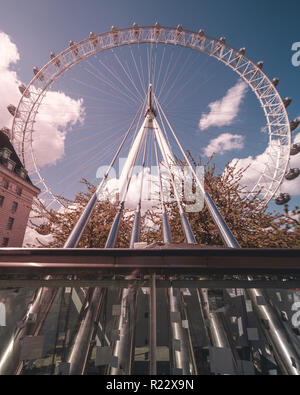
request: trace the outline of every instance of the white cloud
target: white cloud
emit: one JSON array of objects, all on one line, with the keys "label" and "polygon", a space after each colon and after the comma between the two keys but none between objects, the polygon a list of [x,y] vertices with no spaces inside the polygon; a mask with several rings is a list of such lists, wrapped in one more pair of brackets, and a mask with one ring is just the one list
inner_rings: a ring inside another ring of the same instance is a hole
[{"label": "white cloud", "polygon": [[[43,166],[53,164],[63,157],[66,135],[76,123],[83,123],[85,114],[84,115],[83,99],[74,100],[62,92],[50,91],[46,96],[40,108],[35,126],[33,146],[38,165]],[[22,82],[12,67],[19,61],[20,57],[17,47],[6,33],[0,31],[0,128],[4,126],[11,128],[13,119],[7,109],[9,103],[17,106],[21,96],[18,88]],[[38,244],[36,240],[37,238],[46,244],[52,240],[52,235],[40,235],[33,229],[27,226],[23,245],[30,244]]]},{"label": "white cloud", "polygon": [[[151,173],[150,168],[146,167],[144,171],[143,181],[142,204],[142,211],[149,209],[154,205],[159,203],[159,190],[158,177]],[[135,210],[139,201],[140,194],[140,190],[142,178],[142,170],[137,166],[133,175],[132,176],[128,191],[126,197],[126,203],[125,207],[131,210]],[[113,178],[108,181],[106,186],[100,198],[104,199],[109,198],[113,202],[114,202],[119,191],[119,182],[120,180],[116,178]]]},{"label": "white cloud", "polygon": [[234,158],[230,163],[231,167],[232,166],[236,165],[236,170],[243,169],[247,169],[244,173],[241,181],[241,185],[245,186],[247,192],[250,192],[257,182],[260,176],[264,169],[266,161],[268,159],[266,151],[262,154],[258,155],[255,157],[250,156],[246,158]]},{"label": "white cloud", "polygon": [[[242,158],[240,159],[236,158],[232,160],[230,164],[233,165],[238,161],[237,169],[249,167],[244,174],[243,178],[241,183],[247,188],[247,191],[250,191],[258,180],[259,176],[263,172],[265,168],[265,164],[268,163],[269,158],[267,153],[269,149],[266,149],[263,153],[254,157],[250,156],[246,158]],[[281,193],[288,193],[291,195],[300,195],[300,176],[293,180],[283,180],[280,189]],[[290,168],[300,168],[300,153],[290,157]],[[300,132],[294,137],[294,143],[300,142]]]},{"label": "white cloud", "polygon": [[204,150],[204,154],[208,157],[209,157],[214,153],[223,154],[227,151],[229,151],[235,149],[242,149],[244,146],[244,136],[240,135],[235,135],[228,133],[223,133],[216,138],[211,140],[209,144]]},{"label": "white cloud", "polygon": [[62,92],[48,92],[40,108],[35,128],[36,131],[34,135],[33,149],[37,162],[39,166],[44,166],[48,164],[53,164],[58,160],[62,158],[64,154],[65,139],[68,131],[77,123],[83,123],[84,119],[83,99],[75,100],[70,98]]},{"label": "white cloud", "polygon": [[25,232],[23,243],[24,248],[30,245],[38,247],[40,246],[39,239],[43,244],[47,244],[53,240],[53,238],[52,234],[43,235],[38,233],[33,227],[32,229],[32,225],[36,225],[36,226],[44,224],[47,224],[47,219],[45,216],[44,218],[40,217],[37,218],[37,213],[41,213],[40,208],[40,206],[35,204],[35,202],[34,201],[32,208],[32,210],[29,216],[29,222]]},{"label": "white cloud", "polygon": [[7,68],[9,67],[11,63],[15,63],[20,59],[19,54],[16,46],[11,40],[9,36],[3,32],[0,32],[0,66],[2,68]]},{"label": "white cloud", "polygon": [[221,127],[230,125],[237,115],[241,104],[244,97],[247,91],[247,84],[243,81],[239,80],[233,87],[228,90],[225,96],[221,99],[217,101],[210,103],[208,106],[210,110],[208,114],[203,114],[199,122],[199,127],[202,131],[212,126],[216,126]]},{"label": "white cloud", "polygon": [[12,103],[18,103],[20,96],[18,89],[20,82],[15,71],[11,70],[11,66],[15,64],[19,59],[19,54],[16,46],[11,40],[9,36],[2,32],[0,32],[0,129],[4,126],[11,127],[12,117],[7,110],[7,106]]},{"label": "white cloud", "polygon": [[[154,204],[159,206],[158,177],[150,173],[150,168],[146,168],[144,174],[144,187],[142,195],[142,211],[143,215],[148,209],[152,209]],[[130,210],[135,210],[139,201],[141,180],[142,176],[142,171],[137,171],[137,173],[133,174],[126,198],[125,207]],[[41,246],[38,240],[47,245],[49,243],[53,240],[53,234],[43,235],[39,234],[36,230],[28,226],[25,235],[23,243],[23,247],[27,247],[29,244],[37,247]],[[106,185],[100,196],[99,194],[97,198],[105,200],[109,198],[111,202],[115,203],[116,195],[119,190],[119,180],[116,178],[110,178]],[[36,213],[32,210],[31,217],[32,217],[31,221],[36,225],[47,223],[47,219],[35,218]],[[57,211],[63,214],[76,210],[77,206],[73,204],[66,207],[62,207]],[[145,220],[149,227],[153,225],[149,218]],[[126,217],[130,214],[125,214],[124,219],[126,222]]]},{"label": "white cloud", "polygon": [[[28,226],[27,226],[23,242],[23,247],[27,247],[28,245],[32,245],[38,247],[40,247],[38,240],[42,243],[46,245],[54,240],[52,233],[48,234],[42,234],[38,233],[35,229],[31,227],[32,225],[38,226],[41,225],[47,225],[48,221],[46,216],[42,217],[36,217],[37,213],[41,213],[41,209],[39,205],[32,208],[34,209],[30,212],[30,217],[31,226]],[[74,203],[66,207],[60,206],[57,212],[62,214],[71,212],[77,209],[78,206]],[[41,199],[42,203],[46,203]],[[51,226],[54,227],[54,225]]]},{"label": "white cloud", "polygon": [[[53,164],[64,155],[64,146],[66,135],[77,122],[83,123],[84,117],[83,99],[74,100],[62,92],[50,91],[46,96],[40,108],[35,126],[33,146],[38,165],[43,166],[49,164]],[[21,83],[16,72],[10,67],[17,63],[20,57],[16,46],[8,35],[0,31],[0,127],[6,126],[11,128],[13,119],[6,108],[10,104],[17,106],[21,96],[18,87]]]}]

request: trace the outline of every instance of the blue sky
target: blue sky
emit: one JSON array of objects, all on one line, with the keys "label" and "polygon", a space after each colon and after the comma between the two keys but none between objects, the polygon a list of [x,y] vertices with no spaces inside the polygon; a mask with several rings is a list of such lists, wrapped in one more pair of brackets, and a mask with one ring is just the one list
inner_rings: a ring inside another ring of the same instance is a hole
[{"label": "blue sky", "polygon": [[[114,25],[121,28],[131,26],[133,22],[143,25],[152,25],[157,21],[166,26],[176,26],[180,23],[185,29],[198,31],[201,27],[208,35],[218,38],[225,35],[228,44],[236,48],[246,47],[248,57],[255,61],[264,60],[264,71],[271,78],[280,77],[279,91],[283,97],[290,96],[294,100],[288,109],[291,120],[300,115],[300,67],[294,67],[291,62],[291,47],[294,42],[300,41],[299,18],[300,4],[298,0],[276,1],[267,0],[250,2],[238,0],[223,1],[219,0],[206,1],[198,0],[154,0],[150,2],[143,0],[38,0],[0,0],[1,11],[0,20],[0,31],[9,35],[11,40],[17,47],[19,55],[19,61],[12,65],[11,69],[16,71],[19,80],[26,84],[32,79],[32,66],[42,67],[48,61],[51,50],[58,53],[68,46],[69,40],[79,41],[87,37],[90,31],[97,33],[108,31]],[[198,123],[202,115],[209,112],[208,104],[224,98],[230,89],[238,84],[237,76],[212,59],[205,61],[205,55],[199,54],[198,58],[193,53],[186,67],[192,66],[188,73],[195,73],[199,64],[203,71],[193,80],[203,84],[202,89],[190,95],[189,100],[194,103],[194,107],[185,107],[183,102],[177,101],[181,108],[175,118],[176,100],[169,113],[170,119],[178,128],[178,135],[185,148],[196,154],[203,154],[203,149],[221,134],[228,133],[243,135],[245,139],[243,149],[229,151],[216,157],[217,166],[220,171],[225,163],[233,158],[261,154],[264,150],[266,138],[260,131],[264,120],[262,112],[250,91],[239,105],[239,113],[232,125],[220,128],[210,128],[206,134],[199,131]],[[90,156],[89,147],[92,140],[77,137],[82,125],[74,127],[74,134],[68,134],[65,147],[65,162],[61,161],[58,167],[45,166],[43,174],[53,189],[57,181],[57,174],[73,167],[72,187],[61,186],[54,192],[71,194],[76,192],[76,176],[84,175],[91,179],[96,173],[97,165],[105,163],[91,163],[90,173],[78,174],[80,170],[78,163],[86,158],[80,156],[80,148]],[[81,94],[88,95],[88,91],[81,85],[75,86],[74,79],[80,79],[83,70],[79,68],[73,70],[68,77],[58,83],[56,89],[64,92],[74,100],[80,100]],[[129,63],[129,53],[123,50],[116,54],[125,58]],[[95,131],[85,129],[86,134],[96,139]],[[93,122],[87,118],[83,126],[90,129]],[[92,107],[92,103],[85,97],[84,104]],[[294,197],[291,206],[299,201],[298,197]],[[85,79],[93,84],[91,75]],[[72,164],[71,154],[77,166]],[[99,58],[93,63],[99,65]],[[185,60],[184,54],[179,63]],[[187,79],[187,73],[182,76]]]},{"label": "blue sky", "polygon": [[[151,25],[158,21],[163,25],[176,26],[180,23],[185,27],[191,30],[197,30],[201,28],[214,37],[226,36],[228,42],[235,48],[246,46],[250,58],[264,59],[267,73],[280,74],[282,82],[293,81],[299,76],[299,72],[292,67],[290,61],[291,54],[290,50],[292,43],[299,40],[299,22],[298,18],[300,6],[298,0],[288,0],[284,2],[277,0],[252,1],[236,0],[225,1],[219,0],[206,1],[198,0],[154,0],[150,2],[143,0],[17,0],[4,1],[0,0],[1,10],[0,22],[1,30],[11,35],[18,46],[21,57],[20,65],[22,76],[31,78],[31,64],[42,64],[48,60],[48,55],[51,50],[58,52],[65,47],[70,39],[77,41],[83,39],[90,31],[101,32],[109,30],[112,25],[119,27],[131,26],[133,22],[143,25]],[[286,88],[287,92],[295,93],[296,89],[289,84]],[[281,90],[286,87],[281,83]],[[289,70],[290,76],[285,75]]]}]

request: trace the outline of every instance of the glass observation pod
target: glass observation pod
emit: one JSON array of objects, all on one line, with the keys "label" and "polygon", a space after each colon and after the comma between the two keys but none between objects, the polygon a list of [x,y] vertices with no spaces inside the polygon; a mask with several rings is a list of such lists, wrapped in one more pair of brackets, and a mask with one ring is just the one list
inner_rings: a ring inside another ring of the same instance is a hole
[{"label": "glass observation pod", "polygon": [[[125,249],[32,249],[0,250],[0,374],[5,375],[175,375],[298,375],[300,365],[300,290],[299,249],[237,249],[156,243],[145,248]],[[280,336],[282,344],[276,344],[276,336]],[[278,353],[280,347],[284,347],[284,353]]]},{"label": "glass observation pod", "polygon": [[280,193],[275,199],[275,203],[278,205],[283,205],[288,203],[291,199],[290,195],[287,193]]},{"label": "glass observation pod", "polygon": [[296,143],[292,145],[290,155],[294,156],[295,155],[299,153],[300,151],[300,143]]}]

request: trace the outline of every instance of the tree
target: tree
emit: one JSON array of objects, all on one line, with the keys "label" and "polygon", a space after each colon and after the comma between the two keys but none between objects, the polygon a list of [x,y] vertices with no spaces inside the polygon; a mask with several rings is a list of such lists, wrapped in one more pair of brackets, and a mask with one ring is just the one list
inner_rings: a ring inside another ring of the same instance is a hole
[{"label": "tree", "polygon": [[[60,196],[59,198],[65,208],[58,211],[52,209],[48,210],[44,207],[35,210],[34,220],[31,220],[31,227],[36,230],[39,234],[44,235],[51,234],[53,239],[49,244],[44,244],[39,238],[37,240],[41,247],[54,248],[61,248],[64,244],[79,218],[84,208],[95,190],[95,186],[90,183],[85,179],[79,181],[84,184],[87,190],[86,192],[81,192],[76,195],[73,201]],[[107,239],[111,225],[118,209],[118,203],[112,203],[108,198],[105,200],[99,200],[78,245],[79,248],[103,248]],[[126,221],[122,221],[119,231],[118,241],[115,247],[127,247],[130,240],[130,232],[132,224],[132,215],[129,210],[125,210]],[[43,220],[41,224],[39,220]]]},{"label": "tree", "polygon": [[[285,205],[284,214],[268,212],[266,208],[261,208],[261,200],[258,193],[250,199],[247,199],[246,188],[241,186],[241,180],[246,169],[241,169],[237,170],[237,163],[234,165],[227,165],[225,171],[221,174],[215,174],[215,166],[211,164],[211,159],[204,165],[205,171],[205,190],[210,194],[234,235],[242,247],[247,248],[293,248],[300,247],[300,227],[299,216],[300,212],[297,206],[291,213],[287,205]],[[201,245],[223,245],[222,240],[206,207],[197,213],[187,213],[188,218],[197,241]],[[185,239],[181,226],[180,217],[176,203],[172,203],[168,205],[168,214],[173,241],[177,243],[183,243]],[[144,233],[141,238],[149,243],[154,241],[159,238],[162,239],[162,233],[161,231],[154,233]],[[160,218],[157,211],[147,213],[151,218],[157,228],[160,224]],[[201,164],[201,160],[197,162],[193,158],[189,153],[190,158],[194,166]],[[183,167],[185,163],[181,161],[180,163]]]},{"label": "tree", "polygon": [[[300,212],[298,206],[291,212],[286,204],[283,214],[267,212],[266,208],[261,209],[259,193],[250,199],[246,198],[245,188],[241,186],[241,179],[245,169],[237,170],[236,166],[227,165],[225,171],[221,174],[215,174],[215,168],[210,159],[205,165],[205,187],[213,199],[234,235],[242,247],[251,248],[293,248],[300,247],[300,224],[298,219]],[[86,180],[81,180],[87,186],[87,192],[78,194],[73,201],[64,199],[67,209],[63,212],[50,211],[46,210],[48,225],[31,225],[40,233],[52,233],[53,241],[46,245],[40,244],[44,247],[62,247],[93,192],[96,188]],[[111,203],[108,198],[105,202],[100,200],[80,242],[79,247],[94,248],[103,248],[118,207],[117,203]],[[206,207],[201,211],[194,213],[187,213],[188,218],[195,235],[197,242],[201,245],[223,245],[222,241]],[[159,207],[146,211],[143,216],[142,225],[151,221],[153,226],[142,227],[140,240],[149,243],[162,240],[161,221]],[[167,203],[167,209],[174,243],[183,243],[185,240],[176,203],[177,202]],[[133,211],[125,210],[126,221],[122,221],[116,247],[129,247],[133,218]],[[201,160],[197,162],[189,155],[194,165],[201,164]],[[185,166],[185,162],[180,162],[181,166]],[[42,216],[38,212],[37,217]]]}]

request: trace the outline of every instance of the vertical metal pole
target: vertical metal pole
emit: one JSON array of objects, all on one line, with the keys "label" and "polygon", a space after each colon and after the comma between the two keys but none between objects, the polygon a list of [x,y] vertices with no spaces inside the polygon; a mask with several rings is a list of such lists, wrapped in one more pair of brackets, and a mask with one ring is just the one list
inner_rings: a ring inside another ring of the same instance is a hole
[{"label": "vertical metal pole", "polygon": [[[84,317],[81,323],[80,328],[76,336],[69,354],[68,362],[70,363],[70,374],[83,374],[85,367],[88,354],[90,347],[90,342],[95,329],[93,324],[97,313],[101,306],[101,302],[103,298],[103,290],[97,288],[92,291],[91,302],[87,301],[87,309]],[[131,179],[132,170],[138,154],[141,142],[144,137],[144,131],[140,132],[136,141],[136,145],[130,153],[130,157],[127,161],[127,167],[125,170],[125,178],[123,173],[122,185],[120,187],[122,194],[121,202],[108,236],[106,243],[105,248],[113,248],[117,238],[119,228],[123,213],[126,196]],[[117,152],[114,157],[106,174],[83,213],[66,243],[64,248],[71,247],[75,247],[78,243],[94,207],[96,203],[98,194],[103,185],[104,181],[107,177],[110,170],[119,154],[122,147],[135,121],[135,119],[126,134]],[[125,183],[125,192],[124,190]]]},{"label": "vertical metal pole", "polygon": [[[259,322],[268,342],[271,346],[276,360],[281,370],[284,375],[300,375],[300,360],[297,353],[294,349],[293,344],[289,338],[268,300],[260,289],[247,289],[246,292],[252,303],[254,311],[258,318]],[[262,305],[258,300],[264,300],[265,304]]]},{"label": "vertical metal pole", "polygon": [[[265,305],[260,305],[257,301],[257,297],[263,297],[262,291],[258,289],[250,289],[246,291],[254,306],[254,309],[268,341],[272,347],[276,359],[283,373],[291,375],[300,375],[300,360],[288,339],[273,309],[267,299]],[[196,181],[202,192],[209,211],[223,241],[226,247],[233,248],[241,248],[228,226],[209,195],[205,190],[192,166],[177,137],[156,97],[155,102],[162,113],[182,153],[194,176]],[[251,280],[250,276],[247,277]]]},{"label": "vertical metal pole", "polygon": [[126,133],[120,145],[109,166],[102,180],[99,184],[95,192],[92,196],[82,213],[80,217],[64,245],[64,248],[76,248],[80,240],[86,226],[97,203],[99,194],[101,191],[116,160],[119,155],[121,150],[125,143],[129,134],[130,133],[139,113],[140,113],[144,104],[143,102],[136,114],[134,119]]},{"label": "vertical metal pole", "polygon": [[147,126],[148,120],[148,116],[139,131],[131,149],[129,153],[122,172],[120,179],[120,190],[121,196],[119,209],[116,215],[112,226],[109,233],[105,248],[113,248],[117,239],[118,232],[123,213],[126,198],[132,177],[133,168],[140,152],[141,147],[144,141],[148,127]]},{"label": "vertical metal pole", "polygon": [[[74,341],[68,360],[70,364],[70,374],[83,374],[90,346],[90,342],[94,331],[93,320],[95,316],[95,312],[99,311],[101,303],[100,294],[102,295],[102,290],[98,288],[93,290],[90,305],[88,302],[87,311]],[[126,169],[128,172],[123,179],[125,184],[122,187],[122,195],[121,202],[108,236],[105,246],[105,248],[113,248],[116,242],[119,228],[123,213],[126,196],[131,181],[132,171],[138,155],[141,143],[144,138],[144,129],[139,137],[139,142],[132,152],[129,161],[128,159],[129,165]],[[128,325],[125,325],[122,316],[120,322],[120,329],[124,332],[123,334],[127,342],[129,334],[127,333],[129,329]],[[123,341],[118,343],[117,348],[117,352],[123,353],[124,349],[124,338]],[[128,299],[128,289],[122,292],[122,299],[123,301]],[[127,314],[127,306],[122,305],[122,314]]]},{"label": "vertical metal pole", "polygon": [[209,324],[209,331],[211,342],[214,347],[223,348],[230,348],[230,346],[223,326],[218,317],[216,313],[210,311],[208,297],[207,293],[207,289],[197,289],[198,300],[201,306],[205,318]]},{"label": "vertical metal pole", "polygon": [[130,246],[131,249],[134,248],[134,244],[138,242],[139,238],[140,229],[141,215],[141,209],[139,205],[135,212],[135,214],[132,231],[131,235]]},{"label": "vertical metal pole", "polygon": [[117,238],[120,225],[123,213],[124,207],[125,202],[121,202],[117,213],[115,217],[112,225],[105,245],[105,248],[114,248]]},{"label": "vertical metal pole", "polygon": [[163,237],[164,243],[172,243],[172,239],[169,222],[168,219],[166,211],[163,211],[162,216],[162,221]]},{"label": "vertical metal pole", "polygon": [[194,351],[192,339],[189,322],[187,309],[185,303],[184,299],[182,294],[179,296],[181,296],[180,300],[182,308],[183,314],[183,316],[185,320],[188,324],[187,329],[186,327],[188,341],[190,356],[190,357],[192,364],[193,370],[192,374],[197,375],[198,375],[198,372],[196,360]]},{"label": "vertical metal pole", "polygon": [[130,248],[134,248],[134,244],[139,241],[140,228],[141,216],[141,207],[142,199],[143,185],[144,177],[145,165],[146,157],[147,141],[146,139],[144,150],[142,168],[140,191],[139,199],[136,210],[134,220],[131,236],[130,244]]},{"label": "vertical metal pole", "polygon": [[158,154],[156,141],[156,137],[154,135],[154,144],[155,150],[156,164],[158,171],[159,186],[160,192],[160,197],[162,213],[162,225],[163,237],[164,243],[172,243],[172,238],[169,223],[165,206],[163,190],[162,179],[159,160],[158,158]]},{"label": "vertical metal pole", "polygon": [[119,339],[115,343],[113,351],[114,365],[110,367],[109,372],[110,375],[130,375],[132,366],[132,355],[134,331],[135,319],[136,292],[133,288],[129,288],[122,291],[121,302],[121,314],[119,320],[117,329],[119,333]]},{"label": "vertical metal pole", "polygon": [[[131,332],[130,328],[134,325],[135,313],[133,299],[136,298],[136,292],[131,289],[124,289],[122,292],[121,313],[118,325],[118,330],[120,334],[120,338],[115,342],[113,354],[116,366],[112,366],[110,369],[110,374],[114,375],[125,374],[130,374],[131,358],[128,358],[130,351],[128,348],[132,342],[129,337],[133,335],[133,329]],[[122,192],[123,197],[121,201],[125,202],[126,197],[131,179],[133,167],[139,154],[147,132],[152,128],[153,113],[152,104],[152,88],[150,84],[148,95],[148,105],[145,116],[145,120],[139,131],[130,151],[121,176]],[[145,163],[146,144],[145,145],[143,162],[143,166]],[[110,247],[114,247],[114,243],[110,243]],[[130,364],[128,364],[128,359],[130,359]]]},{"label": "vertical metal pole", "polygon": [[[180,310],[180,299],[177,294],[179,290],[175,290],[173,288],[169,288],[168,290],[170,309],[170,316],[172,336],[173,360],[175,364],[176,369],[183,375],[190,375],[192,374],[191,370],[192,362],[190,359],[188,343],[186,334],[182,325]],[[174,291],[177,293],[174,295]]]},{"label": "vertical metal pole", "polygon": [[90,295],[87,299],[84,308],[84,315],[81,322],[80,327],[73,341],[67,361],[70,365],[69,375],[83,375],[84,373],[88,356],[91,342],[93,334],[95,330],[95,324],[98,320],[99,314],[104,298],[105,290],[100,288],[96,288],[94,289],[89,289]]},{"label": "vertical metal pole", "polygon": [[[46,288],[40,288],[37,294],[38,296],[33,303],[26,315],[24,322],[24,326],[12,340],[9,345],[4,351],[3,355],[0,360],[0,374],[5,374],[5,372],[12,372],[9,374],[18,374],[21,372],[23,364],[19,359],[20,346],[19,341],[25,333],[29,335],[37,336],[49,312],[58,290],[49,290]],[[95,207],[98,199],[98,195],[101,191],[108,177],[109,173],[117,158],[135,122],[145,103],[142,103],[137,112],[134,119],[126,133],[108,169],[99,185],[86,206],[72,231],[64,245],[64,248],[73,248],[77,247],[83,232]],[[39,318],[37,324],[36,322],[34,333],[27,330],[32,327],[28,317],[33,313],[38,314],[43,307],[43,315],[41,319]],[[49,300],[48,296],[49,292],[51,296]],[[46,278],[50,279],[50,275]]]},{"label": "vertical metal pole", "polygon": [[163,135],[159,125],[154,117],[153,122],[154,128],[157,140],[165,162],[167,166],[171,182],[172,182],[174,193],[177,203],[179,209],[182,226],[186,239],[188,244],[197,244],[197,242],[191,228],[181,203],[176,186],[175,179],[174,175],[171,169],[171,166],[174,166],[175,160],[174,156],[167,143]]},{"label": "vertical metal pole", "polygon": [[[192,370],[197,373],[197,369],[193,355],[193,350],[189,335],[187,332],[188,329],[183,328],[181,319],[178,321],[174,318],[176,315],[181,317],[181,311],[182,300],[178,294],[179,290],[176,290],[176,295],[174,295],[174,288],[169,288],[168,292],[169,298],[171,327],[173,344],[172,343],[173,355],[172,359],[176,368],[184,375],[192,374]],[[161,152],[167,167],[171,182],[172,182],[175,195],[180,214],[182,226],[186,239],[189,244],[197,244],[197,243],[181,203],[175,183],[174,173],[173,175],[171,168],[175,163],[175,159],[171,150],[164,137],[157,121],[154,118],[153,123],[155,133]],[[172,240],[167,216],[164,203],[161,176],[156,143],[155,140],[155,148],[156,160],[158,168],[162,209],[163,231],[164,241],[171,242]]]},{"label": "vertical metal pole", "polygon": [[40,288],[37,293],[33,303],[28,310],[23,320],[22,324],[15,334],[2,354],[0,361],[0,375],[17,375],[21,373],[23,366],[23,361],[20,360],[21,344],[22,339],[26,336],[37,336],[39,333],[46,319],[50,309],[57,295],[59,289],[45,288]]},{"label": "vertical metal pole", "polygon": [[200,189],[204,197],[205,202],[215,224],[224,243],[227,247],[236,248],[240,248],[239,244],[233,235],[231,231],[209,195],[204,189],[204,187],[198,177],[190,162],[179,141],[165,114],[159,103],[157,99],[155,98],[156,103],[159,109],[162,113],[171,131],[182,154],[191,171],[195,178],[196,182]]},{"label": "vertical metal pole", "polygon": [[157,373],[157,361],[156,357],[157,337],[157,318],[156,313],[157,315],[156,308],[156,275],[154,272],[151,276],[150,299],[150,375],[156,375]]}]

